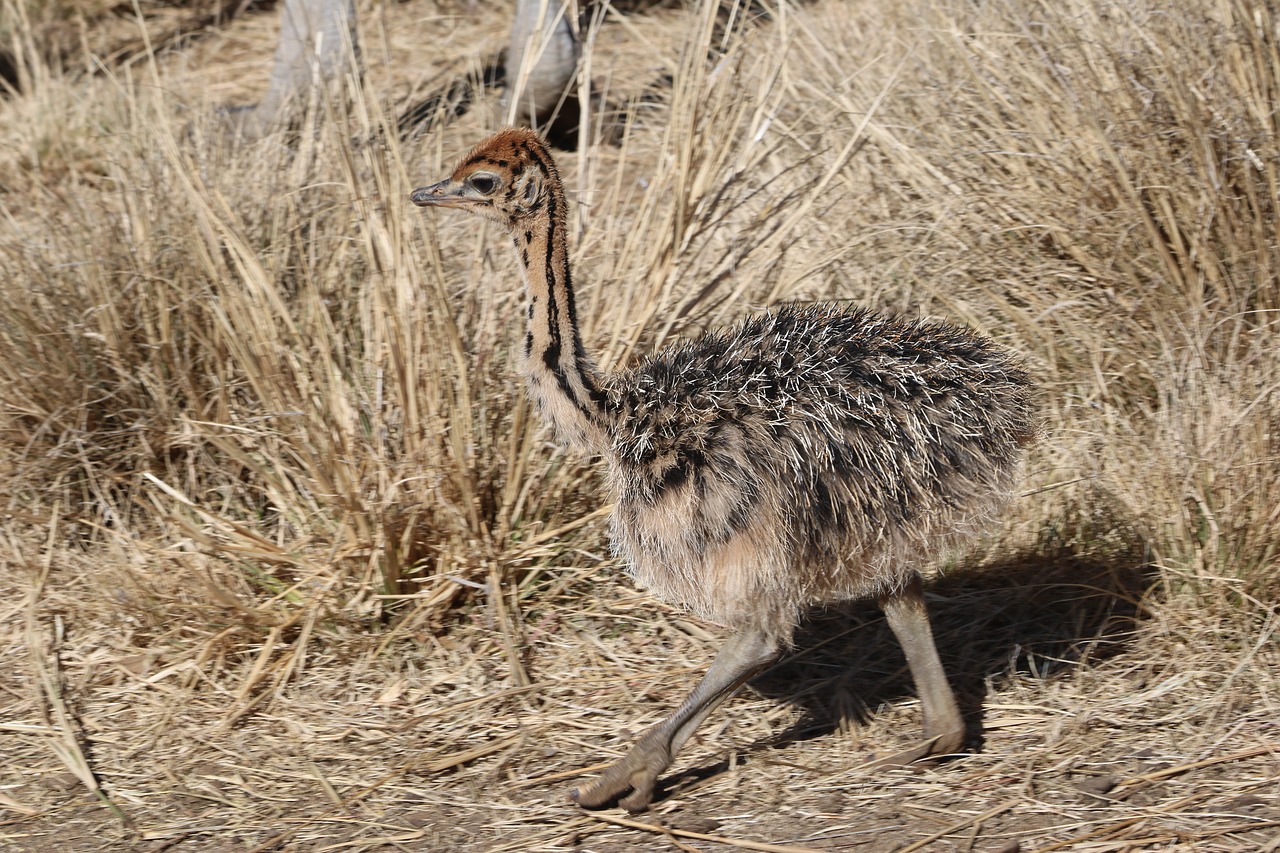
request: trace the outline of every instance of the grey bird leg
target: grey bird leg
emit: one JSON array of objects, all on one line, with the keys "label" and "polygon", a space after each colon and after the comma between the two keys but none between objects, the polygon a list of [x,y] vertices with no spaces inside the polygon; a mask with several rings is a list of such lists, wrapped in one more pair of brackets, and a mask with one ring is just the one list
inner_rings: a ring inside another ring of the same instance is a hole
[{"label": "grey bird leg", "polygon": [[903,765],[927,756],[954,753],[962,747],[965,733],[964,723],[939,658],[931,629],[919,574],[913,573],[912,578],[902,590],[881,599],[881,604],[891,628],[903,648],[922,706],[924,726],[924,743],[877,762],[880,766]]},{"label": "grey bird leg", "polygon": [[549,123],[564,99],[572,93],[582,48],[574,31],[575,7],[569,0],[517,0],[506,61],[507,88],[502,100],[507,122],[527,124],[533,128]]},{"label": "grey bird leg", "polygon": [[619,804],[631,812],[643,811],[650,802],[659,775],[670,765],[675,754],[711,712],[748,680],[778,658],[782,643],[761,628],[751,628],[731,637],[716,657],[707,673],[684,702],[675,712],[646,732],[621,761],[608,768],[601,776],[573,792],[571,797],[583,807],[596,808],[606,805],[630,790],[630,794],[619,800]]},{"label": "grey bird leg", "polygon": [[247,140],[259,138],[287,121],[290,109],[305,101],[314,86],[327,84],[338,79],[350,69],[359,74],[360,56],[354,0],[285,0],[281,13],[279,34],[274,56],[269,89],[259,104],[238,116],[239,130]]}]

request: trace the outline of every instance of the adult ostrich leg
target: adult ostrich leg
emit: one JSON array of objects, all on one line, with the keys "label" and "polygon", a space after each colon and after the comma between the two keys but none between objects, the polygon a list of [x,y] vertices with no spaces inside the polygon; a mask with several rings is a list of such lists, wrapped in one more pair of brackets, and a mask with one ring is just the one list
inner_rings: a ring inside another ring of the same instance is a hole
[{"label": "adult ostrich leg", "polygon": [[511,31],[506,63],[507,88],[502,100],[506,121],[539,129],[559,137],[576,131],[580,115],[576,83],[577,69],[581,54],[581,45],[576,32],[578,19],[577,4],[569,0],[516,0],[515,14]]},{"label": "adult ostrich leg", "polygon": [[240,112],[238,122],[240,134],[247,139],[259,138],[288,120],[292,108],[306,99],[313,85],[324,85],[338,79],[347,69],[359,69],[359,49],[354,0],[286,0],[281,13],[281,22],[268,91],[259,104]]}]

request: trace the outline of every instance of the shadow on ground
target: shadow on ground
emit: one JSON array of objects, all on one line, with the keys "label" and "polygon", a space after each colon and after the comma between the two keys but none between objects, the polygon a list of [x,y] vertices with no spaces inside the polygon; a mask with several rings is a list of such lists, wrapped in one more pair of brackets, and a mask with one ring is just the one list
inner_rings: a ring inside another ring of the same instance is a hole
[{"label": "shadow on ground", "polygon": [[[1053,679],[1072,669],[1117,655],[1129,645],[1144,615],[1143,599],[1156,581],[1154,571],[1137,548],[1133,554],[1093,558],[1068,551],[1024,553],[973,569],[954,568],[925,585],[938,650],[967,721],[967,750],[982,750],[983,704],[989,685],[1016,674]],[[798,630],[794,652],[750,683],[752,691],[802,707],[802,718],[775,739],[751,746],[744,761],[751,762],[750,752],[828,735],[844,724],[863,725],[879,706],[916,695],[903,653],[875,601],[858,601],[814,613]],[[723,761],[668,777],[666,790],[714,776],[728,768]]]}]

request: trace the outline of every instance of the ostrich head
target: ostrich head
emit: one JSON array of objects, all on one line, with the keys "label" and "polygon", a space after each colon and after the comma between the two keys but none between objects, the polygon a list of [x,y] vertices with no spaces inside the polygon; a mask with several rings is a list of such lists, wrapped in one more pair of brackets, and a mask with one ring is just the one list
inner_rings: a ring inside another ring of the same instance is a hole
[{"label": "ostrich head", "polygon": [[528,219],[547,213],[553,217],[563,216],[559,175],[543,141],[533,131],[523,128],[509,128],[480,143],[461,159],[449,178],[432,185],[415,189],[409,198],[419,207],[452,207],[475,213],[498,222],[511,229]]}]

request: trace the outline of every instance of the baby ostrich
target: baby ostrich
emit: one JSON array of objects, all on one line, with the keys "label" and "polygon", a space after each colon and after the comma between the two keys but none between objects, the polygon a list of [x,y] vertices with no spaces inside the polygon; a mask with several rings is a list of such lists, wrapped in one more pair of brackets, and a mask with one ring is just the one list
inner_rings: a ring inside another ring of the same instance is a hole
[{"label": "baby ostrich", "polygon": [[789,306],[664,350],[629,369],[602,375],[584,349],[579,332],[568,258],[565,193],[556,167],[540,139],[528,129],[504,129],[464,156],[449,178],[411,193],[417,206],[460,208],[503,224],[513,237],[529,302],[522,370],[537,407],[562,441],[606,459],[613,501],[612,536],[640,586],[733,630],[705,676],[677,711],[643,734],[626,757],[572,795],[584,807],[599,807],[619,800],[631,812],[646,808],[659,776],[710,712],[787,648],[800,615],[813,606],[876,595],[903,648],[923,707],[924,740],[893,759],[898,763],[956,751],[963,745],[964,725],[935,648],[916,567],[978,528],[1008,497],[1022,452],[1035,433],[1033,396],[1028,374],[1015,358],[983,337],[947,324],[893,319],[838,305]]}]

